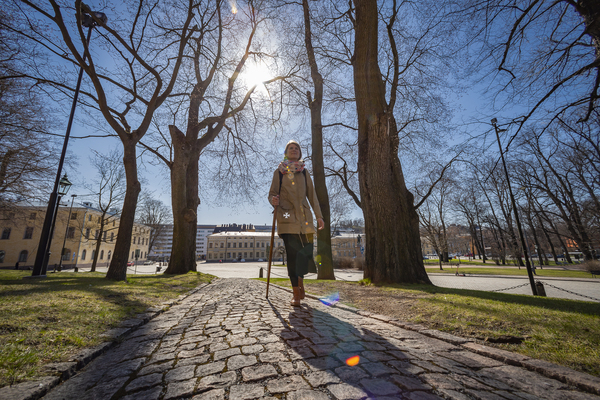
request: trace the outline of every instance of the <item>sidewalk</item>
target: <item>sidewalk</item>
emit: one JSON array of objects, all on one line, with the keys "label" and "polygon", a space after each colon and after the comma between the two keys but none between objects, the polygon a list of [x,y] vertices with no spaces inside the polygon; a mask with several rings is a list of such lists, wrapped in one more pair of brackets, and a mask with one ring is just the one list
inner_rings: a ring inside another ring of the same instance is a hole
[{"label": "sidewalk", "polygon": [[[43,398],[48,400],[69,399],[131,399],[149,400],[186,399],[201,400],[292,399],[301,400],[350,399],[410,399],[414,400],[447,399],[600,399],[600,379],[545,362],[477,344],[455,336],[379,316],[374,316],[346,306],[326,306],[317,300],[307,298],[301,309],[289,306],[290,292],[270,285],[269,300],[265,299],[265,283],[243,279],[220,279],[198,289],[126,336],[116,345],[92,361],[77,374],[50,391]],[[359,356],[357,365],[351,366],[346,363]]]}]

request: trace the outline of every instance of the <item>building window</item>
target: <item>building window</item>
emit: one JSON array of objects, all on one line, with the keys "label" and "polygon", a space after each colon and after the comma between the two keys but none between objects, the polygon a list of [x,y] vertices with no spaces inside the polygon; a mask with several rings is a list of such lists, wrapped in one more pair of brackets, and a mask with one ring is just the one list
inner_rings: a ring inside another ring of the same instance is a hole
[{"label": "building window", "polygon": [[248,243],[246,242],[244,242],[244,247],[247,248],[248,247]]},{"label": "building window", "polygon": [[246,255],[249,253],[245,252],[244,253],[244,258],[245,258],[249,257]]},{"label": "building window", "polygon": [[102,217],[100,216],[98,216],[98,223],[101,223],[102,219]]},{"label": "building window", "polygon": [[18,262],[26,262],[28,257],[28,251],[26,250],[24,250],[20,252]]},{"label": "building window", "polygon": [[103,241],[106,242],[107,237],[107,233],[105,230],[103,233]]},{"label": "building window", "polygon": [[78,215],[77,216],[77,212],[75,212],[71,214],[71,220],[76,220]]},{"label": "building window", "polygon": [[4,228],[2,232],[1,240],[8,240],[10,238],[11,228]]},{"label": "building window", "polygon": [[89,215],[88,221],[92,221],[92,215]]},{"label": "building window", "polygon": [[213,247],[213,243],[209,243],[209,248],[212,248]]},{"label": "building window", "polygon": [[233,248],[236,248],[236,244],[235,241],[233,244]]},{"label": "building window", "polygon": [[135,257],[135,252],[132,251],[132,253],[131,258],[134,259]]},{"label": "building window", "polygon": [[85,238],[88,239],[89,239],[90,235],[90,228],[88,228],[86,229]]},{"label": "building window", "polygon": [[99,259],[102,260],[103,260],[104,256],[104,250],[101,250],[100,253]]},{"label": "building window", "polygon": [[253,248],[253,242],[250,242],[250,247]]},{"label": "building window", "polygon": [[110,241],[113,242],[114,240],[114,232],[111,232],[111,234]]},{"label": "building window", "polygon": [[110,249],[107,254],[107,260],[110,261],[112,253],[112,252]]},{"label": "building window", "polygon": [[64,253],[62,257],[62,260],[65,261],[69,261],[71,256],[71,250],[69,249],[64,249]]},{"label": "building window", "polygon": [[3,263],[4,261],[5,256],[5,252],[4,250],[0,250],[0,263]]},{"label": "building window", "polygon": [[265,242],[262,242],[262,246],[260,246],[264,248],[265,246]]},{"label": "building window", "polygon": [[91,259],[93,261],[95,257],[95,250],[92,250]]},{"label": "building window", "polygon": [[220,248],[224,248],[224,243],[222,242],[221,241]]},{"label": "building window", "polygon": [[101,230],[96,230],[95,233],[95,239],[99,239],[100,231]]},{"label": "building window", "polygon": [[26,227],[25,233],[24,235],[24,239],[32,239],[33,233],[33,227]]},{"label": "building window", "polygon": [[228,252],[227,254],[227,258],[231,258],[231,253]]},{"label": "building window", "polygon": [[37,213],[31,213],[29,217],[30,220],[35,220],[37,215]]},{"label": "building window", "polygon": [[74,238],[75,234],[75,227],[68,227],[67,234],[67,238],[72,239]]},{"label": "building window", "polygon": [[86,259],[87,252],[85,249],[82,251],[82,255],[81,257],[82,261]]},{"label": "building window", "polygon": [[231,243],[227,243],[227,248],[230,248],[231,247]]}]

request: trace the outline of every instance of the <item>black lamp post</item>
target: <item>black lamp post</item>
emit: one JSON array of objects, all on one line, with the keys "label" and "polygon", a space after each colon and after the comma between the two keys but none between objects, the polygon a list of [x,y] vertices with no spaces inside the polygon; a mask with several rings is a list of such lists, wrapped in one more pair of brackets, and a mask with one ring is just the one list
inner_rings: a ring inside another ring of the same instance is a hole
[{"label": "black lamp post", "polygon": [[74,198],[78,196],[75,194],[71,194],[72,200],[67,220],[66,228],[63,242],[60,260],[58,268],[58,272],[62,270],[62,264],[64,256],[66,241],[69,230],[70,219],[71,217],[73,204],[74,202]]},{"label": "black lamp post", "polygon": [[[48,252],[51,240],[52,232],[59,201],[59,187],[61,180],[61,176],[69,138],[83,75],[83,68],[80,68],[69,119],[59,163],[53,190],[50,196],[43,225],[35,261],[33,271],[31,276],[36,276],[45,277],[48,260]],[[89,11],[82,15],[82,25],[89,28],[86,40],[86,48],[90,47],[89,46],[92,30],[98,23],[105,24],[107,20],[106,15],[102,13]],[[86,60],[88,53],[84,50],[83,63]]]},{"label": "black lamp post", "polygon": [[497,123],[497,119],[493,118],[491,121],[495,131],[498,144],[503,165],[508,188],[511,201],[520,238],[521,243],[524,253],[526,263],[526,267],[533,295],[538,295],[537,289],[535,283],[533,276],[533,271],[529,259],[523,232],[519,217],[515,199],[513,193],[510,182],[507,168],[501,144],[499,136],[499,132],[503,132],[507,130],[498,128]]}]

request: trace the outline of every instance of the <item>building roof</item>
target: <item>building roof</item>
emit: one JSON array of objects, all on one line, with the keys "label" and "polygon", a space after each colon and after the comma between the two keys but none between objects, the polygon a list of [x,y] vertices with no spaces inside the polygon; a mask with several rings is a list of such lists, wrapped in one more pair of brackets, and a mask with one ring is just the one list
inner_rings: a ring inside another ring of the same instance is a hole
[{"label": "building roof", "polygon": [[242,231],[223,231],[225,232],[220,232],[209,235],[206,237],[217,238],[227,237],[230,238],[240,238],[263,237],[270,237],[272,233],[268,232],[264,232]]}]

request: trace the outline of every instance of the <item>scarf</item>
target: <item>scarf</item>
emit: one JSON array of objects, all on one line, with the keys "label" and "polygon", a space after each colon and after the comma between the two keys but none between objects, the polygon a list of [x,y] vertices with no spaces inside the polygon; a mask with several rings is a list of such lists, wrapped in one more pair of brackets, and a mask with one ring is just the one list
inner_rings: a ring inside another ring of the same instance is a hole
[{"label": "scarf", "polygon": [[295,161],[285,160],[279,164],[278,168],[280,172],[284,175],[289,174],[290,179],[293,179],[293,174],[297,172],[303,172],[305,165],[303,160]]}]

